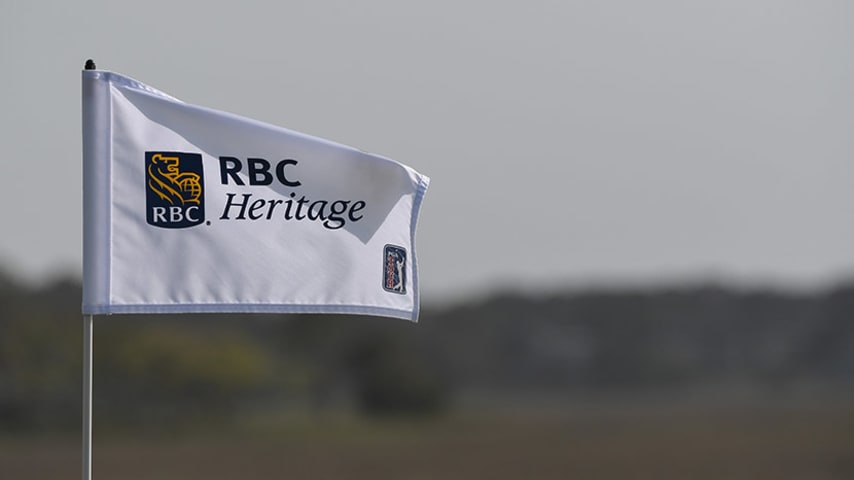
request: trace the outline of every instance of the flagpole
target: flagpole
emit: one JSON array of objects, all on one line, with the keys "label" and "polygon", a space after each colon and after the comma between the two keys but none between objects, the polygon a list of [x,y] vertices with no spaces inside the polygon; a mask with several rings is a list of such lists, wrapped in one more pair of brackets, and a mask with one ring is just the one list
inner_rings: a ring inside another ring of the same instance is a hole
[{"label": "flagpole", "polygon": [[[93,314],[84,315],[83,342],[83,354],[82,417],[82,480],[92,480],[92,423],[93,361],[92,345],[93,335]],[[95,70],[96,66],[93,60],[89,58],[84,65],[84,70]],[[84,144],[86,127],[84,119]],[[84,146],[84,156],[87,150]],[[84,104],[84,117],[86,109]]]},{"label": "flagpole", "polygon": [[93,326],[93,315],[84,315],[83,344],[83,433],[82,464],[83,462],[82,476],[83,480],[92,480],[92,390],[93,357],[92,350]]}]

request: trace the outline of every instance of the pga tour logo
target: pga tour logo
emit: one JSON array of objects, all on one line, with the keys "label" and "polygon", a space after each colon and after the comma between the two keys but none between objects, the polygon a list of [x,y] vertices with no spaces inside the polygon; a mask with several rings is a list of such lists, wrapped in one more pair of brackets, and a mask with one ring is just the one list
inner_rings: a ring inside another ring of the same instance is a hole
[{"label": "pga tour logo", "polygon": [[407,259],[406,250],[402,247],[391,245],[386,245],[384,249],[383,282],[383,287],[385,291],[401,294],[406,294],[406,263]]},{"label": "pga tour logo", "polygon": [[146,220],[149,225],[164,228],[185,228],[200,224],[205,221],[202,155],[197,153],[171,152],[145,152],[146,202]]}]

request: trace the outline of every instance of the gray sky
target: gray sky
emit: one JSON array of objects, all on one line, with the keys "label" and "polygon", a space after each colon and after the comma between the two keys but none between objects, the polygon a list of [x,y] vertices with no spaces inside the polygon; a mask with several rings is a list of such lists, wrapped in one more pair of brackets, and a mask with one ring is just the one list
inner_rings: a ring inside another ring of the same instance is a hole
[{"label": "gray sky", "polygon": [[0,4],[0,60],[4,77],[0,97],[0,143],[3,147],[1,265],[36,281],[58,272],[81,272],[80,68],[89,56],[102,68],[129,75],[188,102],[229,111],[344,143],[404,162],[432,178],[419,225],[418,249],[424,301],[452,299],[501,287],[554,290],[565,285],[693,281],[702,279],[813,288],[854,276],[854,3],[845,0],[585,1],[265,1],[216,2],[8,1]]}]

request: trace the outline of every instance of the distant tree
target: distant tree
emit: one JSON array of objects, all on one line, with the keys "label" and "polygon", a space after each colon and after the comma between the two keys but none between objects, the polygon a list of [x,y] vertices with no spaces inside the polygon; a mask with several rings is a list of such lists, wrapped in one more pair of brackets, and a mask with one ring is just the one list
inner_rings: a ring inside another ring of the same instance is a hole
[{"label": "distant tree", "polygon": [[370,415],[378,416],[399,415],[425,415],[438,413],[447,403],[447,389],[437,374],[435,368],[431,368],[425,357],[398,340],[387,336],[373,336],[353,345],[350,351],[350,368],[356,383],[356,391],[358,404],[362,411]]}]

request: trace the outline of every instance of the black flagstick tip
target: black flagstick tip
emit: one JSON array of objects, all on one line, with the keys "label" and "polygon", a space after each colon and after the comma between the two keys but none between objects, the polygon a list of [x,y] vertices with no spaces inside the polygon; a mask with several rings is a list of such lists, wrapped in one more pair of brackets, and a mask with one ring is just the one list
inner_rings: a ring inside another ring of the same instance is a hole
[{"label": "black flagstick tip", "polygon": [[88,70],[95,70],[96,68],[95,62],[91,59],[88,59],[85,64],[85,69]]}]

